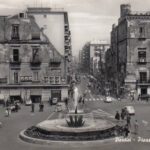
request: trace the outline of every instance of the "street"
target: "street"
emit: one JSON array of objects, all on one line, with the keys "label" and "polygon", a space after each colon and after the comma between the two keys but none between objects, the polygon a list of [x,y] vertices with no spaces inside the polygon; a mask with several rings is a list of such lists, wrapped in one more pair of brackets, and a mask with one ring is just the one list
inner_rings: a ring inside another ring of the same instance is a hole
[{"label": "street", "polygon": [[[0,121],[3,123],[2,128],[0,128],[0,146],[2,150],[15,150],[19,149],[24,150],[34,150],[63,149],[67,150],[74,149],[82,150],[86,149],[91,150],[97,149],[107,150],[111,150],[113,149],[118,150],[122,149],[123,150],[129,149],[136,150],[149,150],[150,142],[140,142],[136,141],[128,142],[115,142],[115,140],[110,141],[94,142],[81,142],[78,144],[72,142],[70,143],[62,142],[54,144],[49,145],[38,145],[34,144],[26,143],[20,140],[18,136],[21,131],[46,119],[52,119],[64,117],[62,112],[55,112],[55,106],[51,106],[46,102],[45,105],[44,112],[39,112],[38,103],[35,107],[35,112],[31,114],[31,107],[27,106],[21,105],[22,108],[16,113],[12,113],[10,117],[5,117],[5,110],[1,105],[0,110]],[[119,101],[115,100],[111,103],[103,103],[103,96],[99,95],[93,95],[87,87],[88,79],[81,78],[81,83],[78,87],[81,95],[87,89],[86,100],[84,106],[86,112],[92,112],[95,118],[101,117],[99,118],[113,118],[117,110],[120,111],[124,106],[129,105],[134,106],[136,113],[131,119],[132,120],[131,133],[133,130],[133,123],[136,118],[139,124],[139,136],[143,138],[150,138],[150,122],[149,111],[150,103],[142,102],[138,101],[132,102],[129,100]],[[132,132],[130,137],[133,137]]]}]

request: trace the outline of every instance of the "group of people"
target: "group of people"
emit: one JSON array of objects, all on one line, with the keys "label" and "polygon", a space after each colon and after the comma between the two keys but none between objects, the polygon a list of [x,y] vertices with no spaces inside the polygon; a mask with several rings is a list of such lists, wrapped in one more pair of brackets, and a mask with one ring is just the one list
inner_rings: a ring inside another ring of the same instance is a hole
[{"label": "group of people", "polygon": [[[39,105],[39,112],[43,112],[44,110],[44,106],[43,102],[40,102]],[[35,110],[35,104],[33,102],[31,105],[31,112],[34,112]]]},{"label": "group of people", "polygon": [[21,109],[18,103],[16,102],[13,103],[13,104],[8,100],[7,100],[4,106],[5,108],[6,106],[5,113],[5,114],[8,118],[10,116],[12,111],[14,112],[18,112],[19,110],[20,109]]},{"label": "group of people", "polygon": [[[122,109],[120,114],[117,110],[116,112],[115,119],[118,121],[123,120],[121,121],[125,121],[125,124],[123,128],[123,132],[125,137],[127,137],[130,132],[131,128],[131,118],[130,113],[129,115],[125,109]],[[138,129],[139,125],[137,120],[135,120],[134,124],[133,128],[134,126],[134,134],[137,135],[138,133]]]}]

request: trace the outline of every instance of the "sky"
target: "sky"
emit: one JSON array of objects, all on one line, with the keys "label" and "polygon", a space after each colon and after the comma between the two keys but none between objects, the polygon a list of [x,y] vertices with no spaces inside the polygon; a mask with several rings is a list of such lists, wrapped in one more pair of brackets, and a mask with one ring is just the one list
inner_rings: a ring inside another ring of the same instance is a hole
[{"label": "sky", "polygon": [[30,6],[43,6],[57,8],[64,8],[64,10],[68,11],[69,17],[69,22],[72,35],[72,50],[74,55],[78,55],[79,50],[81,50],[85,43],[89,41],[96,40],[106,40],[109,44],[110,42],[110,33],[112,28],[112,24],[117,24],[117,21],[120,15],[120,4],[126,3],[130,3],[131,5],[131,9],[134,11],[150,11],[150,0],[0,0],[0,15],[9,15],[20,12]]}]

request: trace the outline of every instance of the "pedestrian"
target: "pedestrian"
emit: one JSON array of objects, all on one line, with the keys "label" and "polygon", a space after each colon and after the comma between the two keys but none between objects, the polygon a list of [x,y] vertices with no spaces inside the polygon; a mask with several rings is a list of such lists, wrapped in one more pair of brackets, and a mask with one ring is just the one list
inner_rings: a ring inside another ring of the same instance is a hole
[{"label": "pedestrian", "polygon": [[7,116],[9,116],[8,106],[5,111],[5,116],[9,117]]},{"label": "pedestrian", "polygon": [[120,120],[120,115],[118,111],[116,111],[115,119],[118,120]]},{"label": "pedestrian", "polygon": [[134,131],[135,135],[139,135],[138,134],[139,125],[137,120],[135,120],[134,125]]},{"label": "pedestrian", "polygon": [[18,112],[19,107],[16,101],[15,106],[15,111]]},{"label": "pedestrian", "polygon": [[41,101],[39,104],[39,112],[41,112]]},{"label": "pedestrian", "polygon": [[68,98],[66,96],[65,101],[65,105],[68,110]]},{"label": "pedestrian", "polygon": [[128,124],[126,124],[124,128],[124,136],[127,137],[128,137],[129,132],[130,133]]},{"label": "pedestrian", "polygon": [[121,114],[121,118],[123,121],[125,117],[125,113],[124,109],[122,109]]},{"label": "pedestrian", "polygon": [[127,120],[127,124],[130,128],[131,126],[131,118],[129,114],[128,113],[127,118],[126,122]]},{"label": "pedestrian", "polygon": [[31,112],[34,112],[34,107],[35,107],[33,102],[31,105]]},{"label": "pedestrian", "polygon": [[82,98],[82,104],[84,104],[85,100],[85,98]]},{"label": "pedestrian", "polygon": [[44,109],[44,105],[42,101],[40,104],[40,110],[42,113]]}]

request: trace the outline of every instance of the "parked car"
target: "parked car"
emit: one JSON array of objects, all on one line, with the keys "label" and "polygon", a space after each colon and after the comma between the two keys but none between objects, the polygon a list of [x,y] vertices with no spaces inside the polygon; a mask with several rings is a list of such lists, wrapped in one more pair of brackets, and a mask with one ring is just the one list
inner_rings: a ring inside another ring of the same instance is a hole
[{"label": "parked car", "polygon": [[59,99],[55,97],[51,99],[51,104],[53,105],[57,104],[58,100]]},{"label": "parked car", "polygon": [[31,106],[32,102],[31,100],[26,100],[25,103],[26,106]]},{"label": "parked car", "polygon": [[125,106],[125,108],[124,108],[127,113],[127,114],[131,115],[135,115],[135,110],[133,106]]},{"label": "parked car", "polygon": [[104,102],[109,103],[111,103],[112,102],[112,98],[110,96],[106,96],[104,100]]}]

